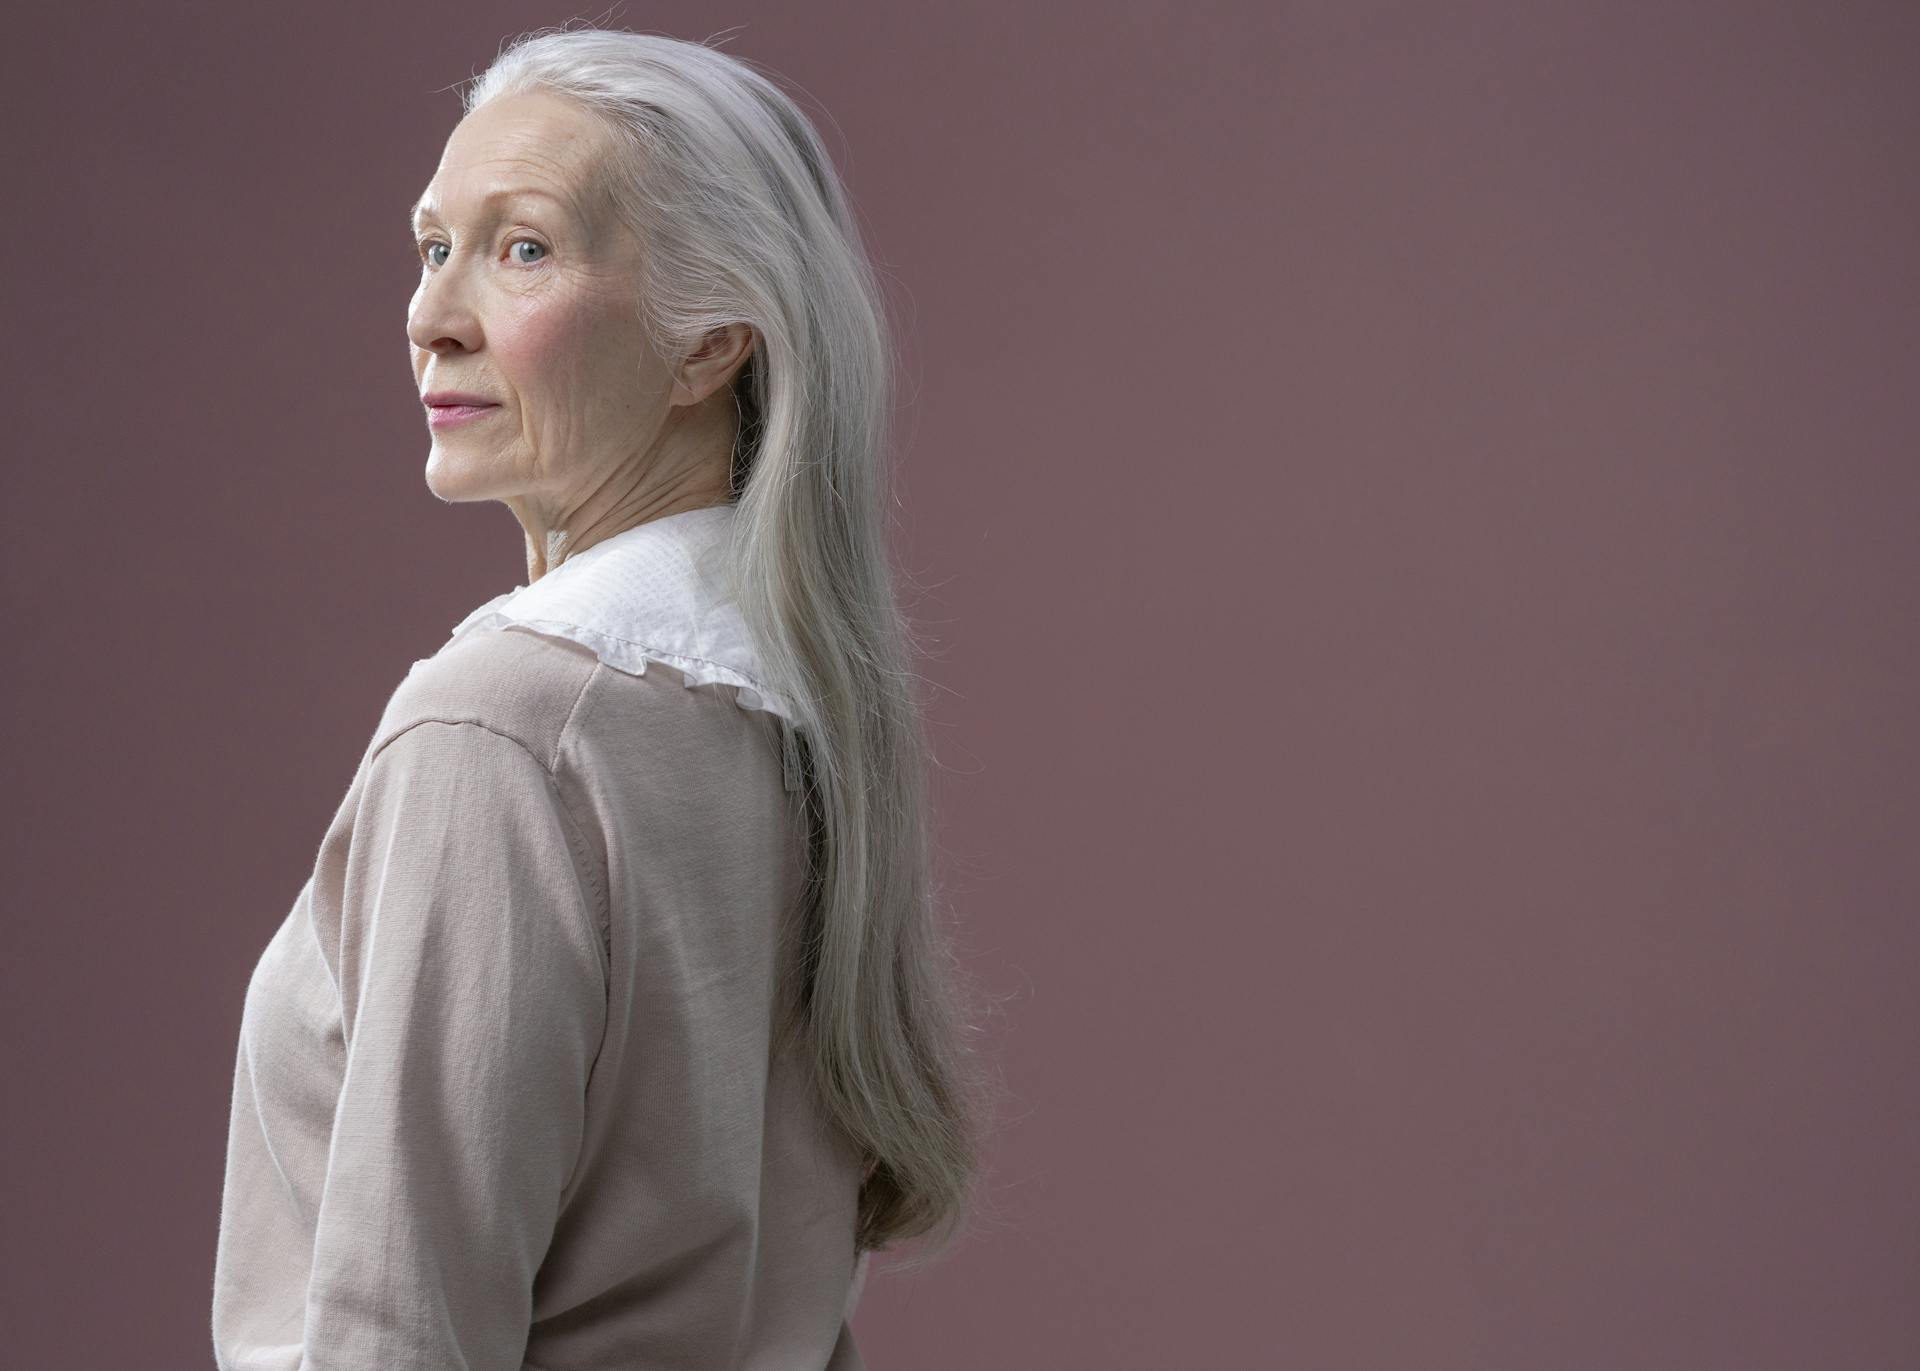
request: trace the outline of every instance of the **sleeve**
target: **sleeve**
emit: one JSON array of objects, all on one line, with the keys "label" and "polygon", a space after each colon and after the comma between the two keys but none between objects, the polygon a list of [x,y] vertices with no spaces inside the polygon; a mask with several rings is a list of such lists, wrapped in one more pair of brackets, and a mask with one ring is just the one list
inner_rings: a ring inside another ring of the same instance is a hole
[{"label": "sleeve", "polygon": [[534,1278],[553,1238],[561,1196],[580,1154],[587,1080],[605,1029],[607,977],[591,879],[576,865],[568,819],[547,770],[517,741],[478,724],[433,721],[416,725],[390,742],[371,760],[346,859],[337,962],[345,1060],[319,1208],[305,1311],[301,1371],[520,1371],[529,1336]]}]

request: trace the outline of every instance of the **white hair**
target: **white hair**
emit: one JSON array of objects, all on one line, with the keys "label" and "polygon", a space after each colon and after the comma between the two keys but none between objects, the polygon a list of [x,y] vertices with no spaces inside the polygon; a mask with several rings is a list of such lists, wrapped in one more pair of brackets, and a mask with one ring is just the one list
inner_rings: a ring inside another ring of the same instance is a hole
[{"label": "white hair", "polygon": [[645,247],[637,288],[646,325],[664,356],[685,356],[709,330],[744,321],[759,335],[733,386],[742,419],[732,458],[735,587],[771,685],[795,704],[805,766],[811,853],[806,907],[796,911],[782,1042],[803,1034],[822,1095],[837,1122],[871,1160],[861,1194],[856,1245],[863,1252],[932,1233],[940,1236],[902,1267],[928,1261],[958,1239],[972,1209],[993,1077],[967,1040],[978,1000],[944,929],[932,868],[929,756],[913,663],[919,644],[895,599],[886,541],[889,433],[896,362],[883,300],[838,175],[816,130],[789,96],[750,64],[699,43],[650,34],[563,26],[517,37],[461,95],[466,112],[505,95],[536,89],[572,98],[606,121],[618,150],[605,172],[619,214]]}]

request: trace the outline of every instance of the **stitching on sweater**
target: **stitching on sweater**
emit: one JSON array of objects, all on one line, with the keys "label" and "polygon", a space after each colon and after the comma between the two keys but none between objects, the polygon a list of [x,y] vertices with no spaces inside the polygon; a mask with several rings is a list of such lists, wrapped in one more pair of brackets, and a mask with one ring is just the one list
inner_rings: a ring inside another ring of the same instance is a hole
[{"label": "stitching on sweater", "polygon": [[552,763],[546,768],[557,801],[568,822],[569,841],[574,844],[578,861],[588,873],[598,895],[600,924],[599,935],[604,969],[607,975],[610,1012],[611,965],[611,900],[607,880],[592,856],[591,846],[586,839],[584,826],[567,798],[559,777],[559,762],[563,747],[590,686],[607,668],[597,661],[585,678],[555,738]]},{"label": "stitching on sweater", "polygon": [[594,666],[587,672],[576,695],[554,740],[552,755],[547,766],[550,775],[555,773],[566,737],[572,726],[588,688],[605,667],[596,659]]}]

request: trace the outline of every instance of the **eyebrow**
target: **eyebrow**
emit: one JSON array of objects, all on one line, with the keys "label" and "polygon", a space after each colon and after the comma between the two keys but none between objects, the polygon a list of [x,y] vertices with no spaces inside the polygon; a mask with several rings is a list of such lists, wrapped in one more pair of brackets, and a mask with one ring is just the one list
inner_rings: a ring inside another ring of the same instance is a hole
[{"label": "eyebrow", "polygon": [[[481,198],[481,204],[489,204],[500,200],[531,197],[546,199],[564,208],[566,203],[559,197],[542,189],[531,187],[511,187],[493,190]],[[424,194],[412,207],[409,213],[409,227],[413,228],[417,226],[423,214],[427,212]]]}]

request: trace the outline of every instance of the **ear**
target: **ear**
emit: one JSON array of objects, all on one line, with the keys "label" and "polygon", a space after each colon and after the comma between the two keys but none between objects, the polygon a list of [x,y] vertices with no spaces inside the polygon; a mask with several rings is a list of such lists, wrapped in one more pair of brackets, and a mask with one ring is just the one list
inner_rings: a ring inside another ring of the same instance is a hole
[{"label": "ear", "polygon": [[757,341],[756,331],[748,324],[736,322],[709,331],[695,348],[682,362],[673,399],[675,403],[695,404],[730,383],[752,353]]}]

